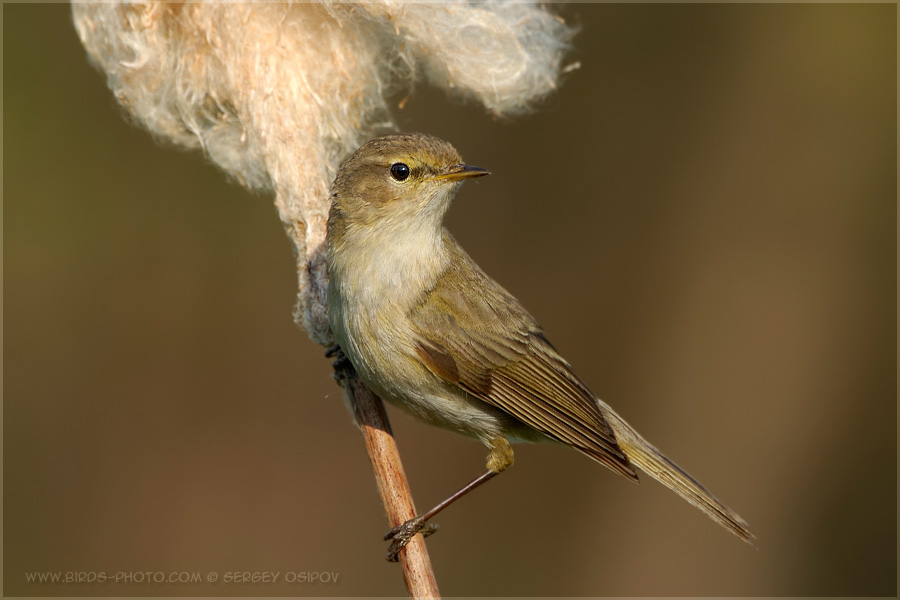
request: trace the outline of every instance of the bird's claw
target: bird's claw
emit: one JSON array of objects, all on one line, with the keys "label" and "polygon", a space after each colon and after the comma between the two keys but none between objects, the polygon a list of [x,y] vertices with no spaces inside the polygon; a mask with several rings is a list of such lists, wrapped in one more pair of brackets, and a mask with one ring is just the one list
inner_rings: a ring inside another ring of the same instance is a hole
[{"label": "bird's claw", "polygon": [[439,527],[438,524],[426,523],[423,517],[419,516],[409,520],[391,529],[383,538],[385,540],[391,540],[386,558],[391,562],[397,562],[399,553],[409,542],[415,534],[422,533],[423,537],[427,537],[437,531]]},{"label": "bird's claw", "polygon": [[352,365],[338,344],[335,344],[328,349],[325,353],[326,357],[334,359],[332,365],[335,372],[334,375],[335,379],[341,380],[347,370],[352,369]]}]

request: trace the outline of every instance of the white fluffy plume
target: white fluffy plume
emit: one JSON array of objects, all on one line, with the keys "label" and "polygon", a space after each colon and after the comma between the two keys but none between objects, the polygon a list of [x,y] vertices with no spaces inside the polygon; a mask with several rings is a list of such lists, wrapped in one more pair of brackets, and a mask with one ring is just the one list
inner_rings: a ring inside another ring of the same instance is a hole
[{"label": "white fluffy plume", "polygon": [[105,73],[114,95],[136,120],[158,137],[188,147],[201,147],[211,160],[248,187],[274,191],[278,212],[296,246],[300,289],[296,318],[316,342],[331,344],[323,298],[327,280],[322,255],[328,206],[328,188],[341,160],[372,134],[394,128],[385,97],[420,78],[481,103],[492,113],[509,116],[525,112],[554,89],[572,31],[562,20],[532,3],[469,4],[464,2],[428,4],[376,1],[359,3],[307,2],[73,3],[75,28],[94,63]]}]

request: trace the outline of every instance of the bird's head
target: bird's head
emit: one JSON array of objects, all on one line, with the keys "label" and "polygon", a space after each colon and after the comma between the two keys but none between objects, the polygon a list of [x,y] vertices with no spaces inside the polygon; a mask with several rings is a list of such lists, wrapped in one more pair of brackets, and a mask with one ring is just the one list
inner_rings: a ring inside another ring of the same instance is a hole
[{"label": "bird's head", "polygon": [[447,142],[432,136],[416,133],[386,135],[373,139],[362,146],[341,166],[331,189],[333,219],[336,211],[347,222],[366,227],[389,228],[409,225],[440,226],[443,216],[460,184],[467,179],[489,174],[489,170],[464,164],[455,148]]}]

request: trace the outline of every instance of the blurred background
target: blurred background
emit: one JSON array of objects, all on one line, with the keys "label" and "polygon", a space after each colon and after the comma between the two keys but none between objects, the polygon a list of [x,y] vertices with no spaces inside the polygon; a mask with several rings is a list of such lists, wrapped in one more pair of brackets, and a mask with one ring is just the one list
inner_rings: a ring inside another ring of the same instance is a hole
[{"label": "blurred background", "polygon": [[[580,30],[570,60],[581,64],[537,115],[503,123],[421,85],[397,114],[401,127],[451,139],[469,163],[491,168],[493,176],[465,185],[446,224],[484,269],[522,300],[588,384],[641,432],[748,520],[759,540],[756,549],[742,543],[645,475],[638,487],[563,446],[520,446],[515,467],[440,516],[441,532],[427,542],[443,595],[759,596],[896,595],[896,163],[896,5],[599,5],[579,4],[561,10]],[[387,526],[364,449],[331,376],[330,362],[291,320],[296,287],[294,257],[270,198],[248,194],[196,154],[164,147],[128,123],[75,37],[68,5],[3,5],[4,593],[24,595],[405,595],[400,570],[383,559]],[[423,425],[389,409],[418,508],[429,507],[481,471],[486,450],[474,441]],[[27,573],[36,572],[217,572],[216,584],[29,584]],[[280,571],[276,584],[226,584],[220,579],[231,572]],[[285,573],[337,572],[338,583],[285,583]]]}]

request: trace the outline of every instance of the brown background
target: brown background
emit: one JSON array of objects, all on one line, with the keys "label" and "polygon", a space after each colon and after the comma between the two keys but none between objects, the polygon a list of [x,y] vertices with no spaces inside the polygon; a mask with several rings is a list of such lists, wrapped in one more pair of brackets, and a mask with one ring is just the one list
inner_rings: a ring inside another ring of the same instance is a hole
[{"label": "brown background", "polygon": [[[757,549],[741,543],[649,478],[636,487],[564,447],[521,446],[513,469],[440,517],[441,530],[428,544],[444,595],[896,595],[896,6],[885,5],[575,5],[563,13],[583,28],[571,59],[582,63],[537,116],[501,123],[421,85],[398,118],[403,129],[426,131],[452,140],[470,163],[490,167],[495,175],[466,186],[447,219],[450,229],[483,267],[523,300],[590,385],[649,438],[744,515],[759,538]],[[6,595],[403,595],[399,569],[383,561],[385,522],[359,435],[351,424],[322,353],[290,321],[295,289],[293,256],[269,198],[249,195],[197,155],[162,147],[127,122],[76,40],[66,5],[4,5],[4,579]],[[481,470],[485,450],[472,441],[413,422],[393,411],[395,430],[419,507],[429,506]],[[339,571],[339,584],[27,585],[30,571],[216,571]]]}]

